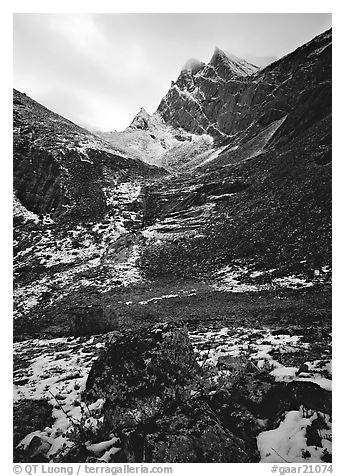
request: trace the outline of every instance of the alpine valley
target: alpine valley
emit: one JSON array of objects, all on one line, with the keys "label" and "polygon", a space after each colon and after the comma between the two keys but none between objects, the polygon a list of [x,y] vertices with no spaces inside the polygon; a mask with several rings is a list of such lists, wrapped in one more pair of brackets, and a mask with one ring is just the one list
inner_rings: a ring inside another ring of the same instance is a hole
[{"label": "alpine valley", "polygon": [[330,29],[284,57],[259,67],[216,48],[208,64],[190,59],[151,116],[142,108],[123,132],[93,133],[54,113],[21,92],[14,92],[14,462],[174,463],[179,462],[331,462],[331,58],[332,34]]}]

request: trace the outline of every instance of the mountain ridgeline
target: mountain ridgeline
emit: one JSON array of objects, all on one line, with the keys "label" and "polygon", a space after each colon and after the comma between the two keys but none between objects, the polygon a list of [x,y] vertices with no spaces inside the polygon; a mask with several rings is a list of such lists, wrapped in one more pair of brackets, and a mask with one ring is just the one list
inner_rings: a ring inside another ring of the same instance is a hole
[{"label": "mountain ridgeline", "polygon": [[106,201],[106,189],[119,181],[123,181],[127,177],[142,177],[159,173],[156,169],[140,161],[121,154],[111,145],[90,132],[49,110],[19,91],[14,90],[14,187],[16,196],[27,209],[40,215],[49,214],[54,218],[63,217],[76,221],[104,216],[107,208]]},{"label": "mountain ridgeline", "polygon": [[[193,133],[209,133],[221,142],[233,145],[240,144],[253,137],[260,131],[274,122],[288,116],[285,127],[280,134],[285,135],[285,131],[293,127],[301,132],[311,121],[321,119],[330,112],[331,31],[327,31],[283,58],[261,70],[243,60],[228,56],[217,48],[209,64],[183,70],[159,105],[158,111],[167,123]],[[294,126],[287,127],[290,122],[294,122]],[[312,112],[319,111],[315,118]]]}]

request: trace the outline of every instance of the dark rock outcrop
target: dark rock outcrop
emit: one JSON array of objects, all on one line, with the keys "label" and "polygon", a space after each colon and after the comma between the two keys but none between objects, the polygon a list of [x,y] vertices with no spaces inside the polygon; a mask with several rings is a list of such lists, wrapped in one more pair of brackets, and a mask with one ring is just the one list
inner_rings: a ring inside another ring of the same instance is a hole
[{"label": "dark rock outcrop", "polygon": [[137,405],[137,401],[155,398],[163,399],[164,395],[168,398],[183,388],[193,376],[198,369],[193,350],[186,331],[177,327],[174,323],[162,323],[149,329],[143,328],[136,331],[130,330],[114,334],[112,339],[106,350],[94,364],[90,372],[86,385],[85,398],[89,401],[105,398],[107,407],[120,405],[127,408]]},{"label": "dark rock outcrop", "polygon": [[196,362],[194,353],[186,331],[173,323],[162,323],[149,328],[115,333],[104,351],[91,369],[86,385],[84,396],[85,402],[92,402],[104,397],[104,423],[106,427],[115,428],[120,436],[124,453],[124,461],[135,462],[145,461],[152,462],[249,462],[257,459],[257,453],[255,448],[246,444],[244,440],[223,426],[216,416],[211,405],[199,398],[192,398],[191,385],[196,385],[202,371]]},{"label": "dark rock outcrop", "polygon": [[129,127],[129,128],[134,129],[141,129],[146,130],[149,128],[149,124],[148,124],[150,116],[144,108],[142,107],[138,113],[133,120]]}]

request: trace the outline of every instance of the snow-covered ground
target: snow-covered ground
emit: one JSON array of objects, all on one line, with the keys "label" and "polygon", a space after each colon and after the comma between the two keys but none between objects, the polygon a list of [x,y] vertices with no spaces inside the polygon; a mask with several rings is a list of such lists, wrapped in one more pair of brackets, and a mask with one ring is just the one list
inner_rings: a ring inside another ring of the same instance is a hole
[{"label": "snow-covered ground", "polygon": [[193,331],[189,334],[200,363],[217,365],[219,357],[230,356],[236,357],[241,355],[247,357],[255,363],[259,369],[265,367],[271,369],[271,374],[278,381],[290,381],[294,380],[314,382],[327,390],[331,390],[331,372],[330,349],[325,349],[325,353],[319,360],[303,362],[303,372],[299,372],[300,366],[285,366],[272,357],[271,353],[292,354],[303,349],[307,350],[311,344],[301,340],[301,336],[286,334],[274,334],[268,329],[251,329],[240,327],[234,329],[225,327],[220,330]]},{"label": "snow-covered ground", "polygon": [[[323,457],[325,450],[330,454],[332,453],[332,446],[331,442],[332,434],[332,428],[331,419],[329,415],[318,412],[308,412],[302,407],[299,409],[287,412],[284,419],[280,424],[278,428],[260,433],[257,438],[257,443],[261,458],[261,463],[283,463],[281,462],[296,463],[303,462],[324,463]],[[318,431],[321,442],[321,446],[307,445],[307,428],[319,421],[323,428]]]},{"label": "snow-covered ground", "polygon": [[[283,288],[289,288],[293,289],[310,287],[317,284],[330,283],[331,275],[329,266],[324,266],[319,269],[314,270],[314,275],[313,279],[309,279],[302,275],[290,275],[277,278],[272,275],[277,269],[262,271],[250,271],[248,266],[232,264],[224,267],[213,276],[214,282],[212,285],[213,289],[220,291],[233,292],[241,293],[242,292],[255,292]],[[249,283],[245,282],[248,278],[253,279],[264,275],[269,278],[267,283],[262,284],[258,283]]]},{"label": "snow-covered ground", "polygon": [[87,428],[97,425],[97,412],[101,409],[104,402],[100,400],[86,409],[81,403],[80,395],[85,386],[86,380],[93,361],[97,358],[99,351],[104,345],[104,339],[95,336],[90,338],[61,338],[49,340],[34,339],[14,344],[14,402],[27,399],[41,400],[45,398],[52,406],[52,415],[54,422],[52,426],[46,428],[42,431],[35,431],[27,435],[20,444],[25,448],[30,442],[32,438],[36,435],[51,446],[46,456],[53,458],[58,454],[74,444],[71,434],[83,419]]},{"label": "snow-covered ground", "polygon": [[[314,383],[331,392],[332,387],[332,372],[329,347],[324,353],[318,360],[304,362],[297,366],[282,365],[277,358],[273,358],[272,354],[276,355],[293,354],[305,349],[306,355],[310,343],[301,341],[301,336],[285,334],[274,334],[268,329],[229,328],[225,327],[220,330],[195,331],[190,334],[200,365],[217,365],[219,357],[230,356],[234,357],[245,356],[251,360],[258,369],[270,369],[270,374],[278,381],[306,381]],[[257,442],[262,462],[321,462],[325,451],[332,454],[331,439],[331,417],[320,412],[312,412],[306,416],[304,408],[297,408],[287,413],[276,429],[264,431],[258,435]],[[317,419],[323,429],[319,431],[322,447],[308,446],[306,434],[307,428]]]},{"label": "snow-covered ground", "polygon": [[[31,246],[27,246],[16,253],[14,260],[14,274],[21,270],[22,265],[42,266],[46,269],[46,273],[26,284],[14,287],[14,318],[20,317],[24,315],[40,302],[44,295],[52,294],[52,288],[59,288],[59,294],[50,297],[56,302],[64,297],[64,287],[68,287],[68,293],[83,286],[97,285],[103,293],[113,287],[115,282],[126,286],[143,280],[139,269],[140,247],[134,236],[130,245],[120,250],[117,257],[111,251],[119,238],[129,236],[128,223],[140,222],[142,218],[140,209],[135,212],[131,210],[132,203],[137,201],[141,192],[141,184],[137,182],[122,182],[114,185],[112,192],[106,195],[108,204],[112,206],[111,212],[102,222],[94,223],[91,229],[81,225],[77,225],[64,236],[56,237],[56,231],[50,228],[46,229],[44,233],[38,232]],[[14,204],[15,214],[21,216],[24,220],[39,221],[37,216],[29,212],[15,199]],[[98,268],[111,263],[107,273],[97,273]]]},{"label": "snow-covered ground", "polygon": [[[81,401],[80,395],[85,386],[87,376],[93,362],[104,345],[105,336],[100,335],[91,337],[65,338],[46,340],[34,339],[14,344],[14,400],[33,399],[46,399],[52,405],[54,422],[52,427],[30,433],[20,444],[25,448],[36,434],[51,446],[47,455],[53,459],[60,453],[74,444],[71,436],[79,422],[91,428],[101,424],[101,410],[104,402],[100,400],[90,407],[85,408]],[[297,366],[283,365],[276,356],[298,353],[302,348],[306,355],[310,344],[301,339],[300,335],[277,334],[266,328],[232,328],[224,327],[220,329],[209,329],[190,331],[189,334],[200,365],[217,365],[219,357],[228,356],[236,357],[243,356],[251,360],[257,368],[270,369],[271,375],[278,381],[309,381],[331,391],[331,370],[330,351],[327,347],[318,360],[302,362]],[[268,450],[273,438],[275,450],[289,462],[300,461],[302,451],[309,451],[311,455],[310,461],[319,461],[321,450],[306,448],[305,428],[317,418],[324,418],[328,428],[330,424],[329,416],[315,415],[303,416],[303,409],[297,409],[287,414],[277,429],[263,432],[258,436],[258,446],[263,462],[281,461],[275,452]],[[98,442],[98,446],[89,444],[96,457],[103,461],[107,461],[113,453],[119,449],[115,438],[106,442]],[[329,430],[325,429],[325,447],[331,453]],[[161,296],[161,298],[168,299],[173,296]]]}]

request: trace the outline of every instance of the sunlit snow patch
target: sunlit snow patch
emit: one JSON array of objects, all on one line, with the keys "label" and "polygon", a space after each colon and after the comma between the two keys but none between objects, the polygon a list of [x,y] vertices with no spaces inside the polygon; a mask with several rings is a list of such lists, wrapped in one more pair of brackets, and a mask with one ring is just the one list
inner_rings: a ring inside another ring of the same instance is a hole
[{"label": "sunlit snow patch", "polygon": [[292,354],[308,347],[309,343],[301,342],[301,336],[285,334],[273,335],[269,329],[255,328],[257,329],[239,328],[234,329],[225,327],[220,330],[190,331],[190,337],[200,365],[217,365],[219,358],[227,356],[237,357],[242,356],[252,361],[259,369],[265,367],[277,381],[306,381],[314,383],[327,390],[331,391],[332,386],[331,373],[331,362],[328,357],[311,362],[304,362],[305,371],[300,373],[300,366],[287,366],[282,364],[276,359],[280,357],[273,358],[272,354],[277,355]]}]

